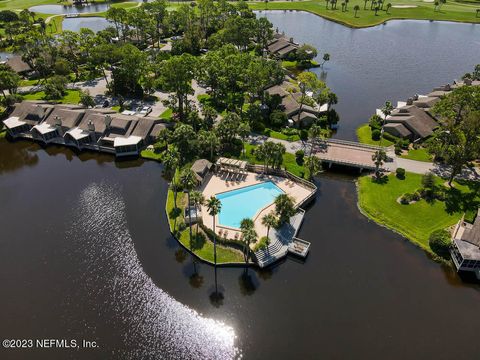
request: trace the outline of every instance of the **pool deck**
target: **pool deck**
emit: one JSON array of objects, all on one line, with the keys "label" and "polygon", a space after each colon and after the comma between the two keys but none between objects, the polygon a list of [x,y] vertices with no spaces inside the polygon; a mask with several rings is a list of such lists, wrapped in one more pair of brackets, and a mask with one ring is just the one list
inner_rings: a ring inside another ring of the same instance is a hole
[{"label": "pool deck", "polygon": [[[206,178],[200,189],[206,199],[224,192],[234,190],[268,181],[271,181],[283,191],[294,199],[295,204],[299,204],[311,194],[312,190],[294,183],[283,177],[268,175],[261,176],[260,174],[249,172],[244,175],[238,176],[236,178],[226,177],[227,173],[222,173],[218,174],[212,173]],[[257,212],[253,219],[256,231],[259,239],[267,234],[267,228],[260,223],[262,218],[265,214],[275,211],[273,202]],[[227,227],[219,224],[218,215],[215,220],[216,230],[217,234],[226,230],[228,233],[227,237],[233,239],[241,234],[239,229]],[[208,228],[213,229],[213,221],[212,217],[208,215],[208,210],[205,206],[201,206],[203,223]]]}]

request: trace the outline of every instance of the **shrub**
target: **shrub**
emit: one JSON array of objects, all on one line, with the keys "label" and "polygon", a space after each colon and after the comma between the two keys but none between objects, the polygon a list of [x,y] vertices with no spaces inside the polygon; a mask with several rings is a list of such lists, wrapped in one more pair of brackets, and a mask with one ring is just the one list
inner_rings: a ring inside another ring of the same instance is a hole
[{"label": "shrub", "polygon": [[251,123],[251,126],[253,131],[263,133],[263,132],[265,129],[265,125],[260,121],[255,121]]},{"label": "shrub", "polygon": [[303,165],[304,160],[304,156],[305,154],[303,150],[297,150],[295,153],[296,160],[297,164],[302,165]]},{"label": "shrub", "polygon": [[396,177],[400,179],[405,179],[405,174],[406,172],[404,168],[397,168],[396,171]]},{"label": "shrub", "polygon": [[303,128],[300,132],[300,138],[303,140],[307,140],[308,138],[308,130],[304,129]]},{"label": "shrub", "polygon": [[282,111],[278,110],[274,110],[270,115],[270,122],[273,127],[275,127],[279,128],[283,126],[287,123],[288,118],[286,114]]},{"label": "shrub", "polygon": [[380,140],[381,132],[379,129],[375,129],[373,130],[371,135],[372,139],[373,140],[377,141]]},{"label": "shrub", "polygon": [[435,253],[443,258],[449,258],[449,250],[451,242],[451,237],[449,232],[443,229],[439,229],[441,230],[436,230],[431,233],[429,239],[429,243],[430,247]]},{"label": "shrub", "polygon": [[67,80],[64,76],[55,75],[48,79],[45,85],[45,89],[44,90],[46,99],[56,99],[56,100],[60,99],[64,96],[66,92],[66,88]]},{"label": "shrub", "polygon": [[407,193],[405,193],[401,198],[400,200],[401,204],[408,205],[412,200],[413,202],[413,194]]},{"label": "shrub", "polygon": [[270,241],[269,237],[263,236],[254,247],[254,251],[262,250],[266,249]]},{"label": "shrub", "polygon": [[435,188],[435,180],[434,176],[430,171],[422,176],[422,184],[425,189],[432,190]]},{"label": "shrub", "polygon": [[377,115],[374,115],[370,117],[369,121],[369,125],[373,132],[374,129],[380,129],[381,127],[382,121],[381,117]]},{"label": "shrub", "polygon": [[401,155],[402,152],[402,148],[400,144],[396,143],[394,146],[394,150],[396,155]]},{"label": "shrub", "polygon": [[419,191],[416,191],[416,192],[412,194],[412,201],[419,201],[421,199],[421,195]]},{"label": "shrub", "polygon": [[399,140],[399,138],[394,136],[391,134],[387,132],[384,132],[383,137],[383,138],[392,142],[395,143]]}]

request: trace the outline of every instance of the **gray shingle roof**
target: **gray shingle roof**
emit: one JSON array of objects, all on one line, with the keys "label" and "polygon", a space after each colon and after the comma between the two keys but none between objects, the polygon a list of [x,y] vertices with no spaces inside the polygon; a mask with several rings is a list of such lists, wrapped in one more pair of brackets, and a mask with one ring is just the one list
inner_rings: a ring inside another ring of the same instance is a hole
[{"label": "gray shingle roof", "polygon": [[406,128],[403,124],[399,123],[387,123],[384,128],[386,132],[398,137],[408,137],[412,135],[411,131]]},{"label": "gray shingle roof", "polygon": [[414,105],[409,105],[397,110],[393,111],[391,115],[387,119],[387,123],[400,123],[404,125],[404,126],[418,137],[423,138],[430,136],[433,132],[438,126],[438,124],[428,113]]},{"label": "gray shingle roof", "polygon": [[30,66],[25,62],[22,60],[21,56],[17,55],[14,55],[7,59],[5,63],[14,71],[18,73],[27,72],[32,70]]}]

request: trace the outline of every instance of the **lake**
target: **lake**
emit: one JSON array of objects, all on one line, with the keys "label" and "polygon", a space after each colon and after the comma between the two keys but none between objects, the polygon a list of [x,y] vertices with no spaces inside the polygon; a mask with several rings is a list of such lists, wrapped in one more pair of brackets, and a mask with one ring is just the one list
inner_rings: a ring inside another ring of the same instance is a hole
[{"label": "lake", "polygon": [[87,28],[92,30],[95,32],[103,30],[112,25],[109,21],[104,18],[100,17],[79,17],[75,18],[65,18],[63,21],[63,30],[67,30],[79,32],[81,28]]},{"label": "lake", "polygon": [[435,87],[460,79],[463,74],[472,71],[475,64],[480,63],[480,25],[410,20],[395,20],[379,26],[361,29],[352,29],[306,12],[263,11],[258,14],[267,17],[279,31],[283,31],[297,42],[311,44],[317,48],[319,53],[317,60],[321,63],[324,52],[331,54],[331,59],[323,68],[313,69],[339,97],[339,103],[336,108],[340,116],[340,127],[335,137],[347,140],[356,140],[355,130],[358,126],[368,121],[369,117],[375,113],[375,109],[383,106],[385,100],[391,100],[395,105],[398,100],[402,101],[417,93],[422,94],[428,93]]},{"label": "lake", "polygon": [[[354,177],[331,174],[317,179],[319,189],[316,201],[308,211],[299,236],[313,243],[306,263],[290,258],[267,270],[230,268],[218,268],[218,285],[223,297],[220,301],[211,298],[215,285],[213,268],[194,261],[170,235],[164,212],[167,183],[161,178],[161,164],[141,160],[116,162],[110,156],[85,153],[78,155],[67,149],[52,146],[44,149],[37,145],[21,141],[9,143],[3,138],[0,143],[0,226],[2,230],[0,260],[0,279],[4,290],[0,299],[0,335],[4,338],[72,338],[98,341],[101,349],[75,352],[72,358],[153,358],[230,359],[240,353],[246,358],[355,358],[359,357],[399,359],[450,358],[473,359],[480,351],[477,332],[480,315],[480,292],[477,285],[462,284],[455,272],[443,269],[406,240],[362,216],[357,210]],[[43,351],[31,352],[38,359],[63,358],[70,352]],[[26,358],[11,350],[12,358]]]}]

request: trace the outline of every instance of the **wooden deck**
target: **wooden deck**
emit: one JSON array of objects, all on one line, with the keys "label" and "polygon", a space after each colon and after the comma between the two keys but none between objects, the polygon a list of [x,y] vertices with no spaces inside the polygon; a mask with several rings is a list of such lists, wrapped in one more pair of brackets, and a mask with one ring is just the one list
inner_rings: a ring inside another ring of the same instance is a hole
[{"label": "wooden deck", "polygon": [[288,252],[289,252],[295,255],[305,258],[308,254],[311,244],[310,242],[300,239],[296,237],[293,237],[291,242],[288,247]]},{"label": "wooden deck", "polygon": [[328,163],[330,165],[335,164],[358,168],[361,170],[375,170],[375,165],[372,157],[381,147],[354,142],[332,139],[329,140],[324,142],[324,144],[315,148],[315,155],[321,159],[324,163]]}]

